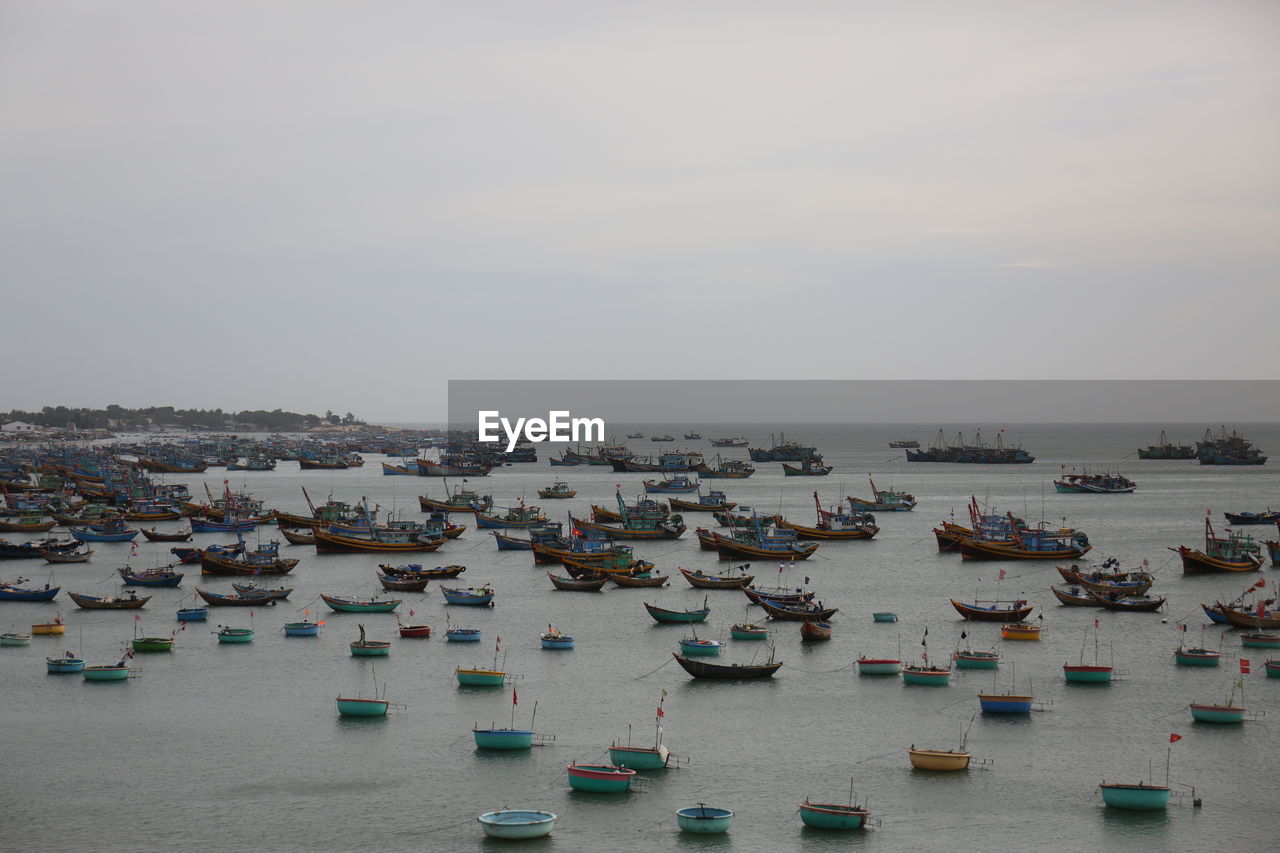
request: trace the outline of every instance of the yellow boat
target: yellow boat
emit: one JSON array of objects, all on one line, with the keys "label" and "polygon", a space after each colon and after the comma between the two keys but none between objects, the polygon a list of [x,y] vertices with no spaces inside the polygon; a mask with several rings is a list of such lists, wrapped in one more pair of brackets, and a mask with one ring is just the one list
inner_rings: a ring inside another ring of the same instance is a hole
[{"label": "yellow boat", "polygon": [[60,616],[57,616],[51,623],[32,624],[31,633],[34,635],[64,635],[66,626],[62,621]]},{"label": "yellow boat", "polygon": [[963,749],[953,750],[943,750],[917,749],[914,744],[909,749],[909,755],[912,766],[918,769],[932,771],[956,771],[968,769],[972,755]]},{"label": "yellow boat", "polygon": [[1027,623],[1011,623],[1002,626],[1001,631],[1002,638],[1008,640],[1022,640],[1037,641],[1041,639],[1042,629],[1040,626],[1034,625]]}]

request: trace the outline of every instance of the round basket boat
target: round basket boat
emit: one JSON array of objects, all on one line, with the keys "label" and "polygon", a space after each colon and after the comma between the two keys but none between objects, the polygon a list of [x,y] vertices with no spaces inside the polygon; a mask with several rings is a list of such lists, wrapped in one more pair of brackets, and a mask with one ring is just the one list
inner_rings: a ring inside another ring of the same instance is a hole
[{"label": "round basket boat", "polygon": [[698,834],[721,834],[728,831],[732,823],[734,813],[730,810],[705,806],[700,803],[698,805],[677,810],[676,814],[679,827],[682,831]]},{"label": "round basket boat", "polygon": [[504,809],[483,814],[477,818],[487,836],[506,839],[527,839],[547,836],[552,832],[557,815],[547,811]]}]

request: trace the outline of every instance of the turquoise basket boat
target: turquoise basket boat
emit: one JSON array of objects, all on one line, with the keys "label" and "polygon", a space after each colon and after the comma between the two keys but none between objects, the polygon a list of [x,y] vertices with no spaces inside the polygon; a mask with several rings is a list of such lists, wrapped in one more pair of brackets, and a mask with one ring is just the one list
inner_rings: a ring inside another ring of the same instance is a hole
[{"label": "turquoise basket boat", "polygon": [[13,632],[0,634],[0,646],[11,647],[15,647],[30,646],[32,637],[28,634]]},{"label": "turquoise basket boat", "polygon": [[85,666],[82,671],[83,678],[87,681],[116,681],[128,679],[130,675],[130,669],[126,666],[107,665],[109,666]]},{"label": "turquoise basket boat", "polygon": [[948,686],[951,671],[947,669],[940,669],[932,667],[907,666],[900,669],[904,683],[909,684],[927,686]]},{"label": "turquoise basket boat", "polygon": [[253,642],[255,631],[250,628],[237,628],[225,627],[217,632],[218,642],[224,644],[241,644]]},{"label": "turquoise basket boat", "polygon": [[1210,667],[1216,667],[1220,665],[1221,654],[1217,651],[1200,648],[1180,648],[1175,651],[1175,664],[1183,666]]},{"label": "turquoise basket boat", "polygon": [[1246,709],[1242,707],[1229,706],[1190,704],[1190,708],[1193,719],[1202,722],[1220,724],[1236,724],[1243,723],[1245,719]]},{"label": "turquoise basket boat", "polygon": [[898,675],[902,668],[902,662],[898,659],[872,659],[861,657],[857,660],[859,675]]},{"label": "turquoise basket boat", "polygon": [[47,658],[47,672],[56,674],[79,673],[85,669],[85,660],[71,657],[65,657],[63,658]]},{"label": "turquoise basket boat", "polygon": [[491,729],[487,730],[473,729],[473,735],[476,747],[481,749],[500,750],[520,750],[532,748],[535,733],[531,730],[509,729]]},{"label": "turquoise basket boat", "polygon": [[570,787],[578,790],[603,793],[623,792],[629,790],[631,782],[637,773],[633,769],[608,765],[571,764],[566,767]]},{"label": "turquoise basket boat", "polygon": [[718,641],[708,640],[701,640],[694,638],[687,638],[680,640],[679,645],[682,653],[686,655],[695,656],[710,656],[719,655],[721,650],[721,645]]},{"label": "turquoise basket boat", "polygon": [[1134,811],[1152,811],[1166,809],[1171,793],[1170,787],[1141,784],[1109,784],[1104,782],[1099,787],[1103,801],[1108,807]]},{"label": "turquoise basket boat", "polygon": [[979,694],[981,710],[985,713],[1000,714],[1029,714],[1032,709],[1033,697],[1029,695],[1007,694]]},{"label": "turquoise basket boat", "polygon": [[487,836],[502,839],[529,839],[547,836],[552,832],[557,815],[550,812],[531,810],[501,810],[482,814],[477,818]]},{"label": "turquoise basket boat", "polygon": [[323,623],[306,621],[301,622],[286,623],[283,627],[284,634],[287,636],[301,636],[306,637],[317,636]]},{"label": "turquoise basket boat", "polygon": [[728,831],[732,824],[734,813],[730,810],[705,806],[705,804],[700,803],[695,806],[680,809],[676,811],[678,827],[683,831],[695,834],[722,834]]},{"label": "turquoise basket boat", "polygon": [[807,801],[799,805],[799,810],[802,821],[806,826],[818,829],[843,831],[861,829],[864,825],[868,816],[868,811],[855,805],[837,804],[814,804]]},{"label": "turquoise basket boat", "polygon": [[893,623],[897,622],[897,617],[896,613],[888,612],[876,612],[872,614],[874,622],[883,623]]},{"label": "turquoise basket boat", "polygon": [[615,743],[609,749],[610,761],[617,766],[623,766],[639,771],[647,771],[660,770],[667,767],[670,756],[668,748],[660,744],[652,747],[621,746]]},{"label": "turquoise basket boat", "polygon": [[482,631],[478,629],[449,628],[446,632],[446,642],[473,643],[480,642],[482,635]]},{"label": "turquoise basket boat", "polygon": [[1075,683],[1109,683],[1113,680],[1114,670],[1112,666],[1089,665],[1064,665],[1063,670],[1065,681]]},{"label": "turquoise basket boat", "polygon": [[769,632],[767,628],[753,623],[740,623],[730,626],[730,635],[732,639],[753,641],[758,640],[768,640]]},{"label": "turquoise basket boat", "polygon": [[1280,678],[1280,660],[1269,660],[1264,663],[1265,674],[1269,678]]},{"label": "turquoise basket boat", "polygon": [[455,676],[459,684],[471,686],[502,686],[506,676],[506,671],[473,669],[466,669],[459,667],[455,671]]},{"label": "turquoise basket boat", "polygon": [[336,701],[339,714],[346,717],[384,717],[388,715],[389,701],[380,699],[338,697]]},{"label": "turquoise basket boat", "polygon": [[1241,639],[1243,647],[1254,648],[1280,649],[1280,634],[1251,633],[1242,635]]},{"label": "turquoise basket boat", "polygon": [[391,641],[356,641],[349,644],[350,652],[353,656],[388,656],[391,645]]}]

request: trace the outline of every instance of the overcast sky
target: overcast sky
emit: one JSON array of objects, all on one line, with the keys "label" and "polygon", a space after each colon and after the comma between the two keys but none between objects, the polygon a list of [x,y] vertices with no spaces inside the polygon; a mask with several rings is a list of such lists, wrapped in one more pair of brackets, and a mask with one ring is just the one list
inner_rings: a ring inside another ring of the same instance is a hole
[{"label": "overcast sky", "polygon": [[374,420],[442,420],[447,378],[1276,378],[1280,297],[1280,3],[1270,2],[559,2],[61,2],[0,1],[0,229],[7,366],[0,381],[0,408],[108,404],[351,411]]}]

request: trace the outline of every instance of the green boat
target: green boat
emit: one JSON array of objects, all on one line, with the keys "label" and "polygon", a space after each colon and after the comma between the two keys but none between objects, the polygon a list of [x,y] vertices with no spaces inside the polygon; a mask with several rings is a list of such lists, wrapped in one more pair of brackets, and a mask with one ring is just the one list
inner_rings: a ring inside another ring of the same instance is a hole
[{"label": "green boat", "polygon": [[519,750],[532,748],[535,733],[531,730],[519,730],[511,728],[482,730],[473,728],[473,735],[476,747],[481,749],[502,750]]},{"label": "green boat", "polygon": [[730,626],[730,635],[732,639],[739,640],[767,640],[769,635],[769,631],[766,627],[752,623],[739,623]]},{"label": "green boat", "polygon": [[1183,666],[1210,667],[1216,667],[1220,665],[1221,654],[1217,651],[1203,648],[1187,648],[1180,646],[1175,651],[1175,664]]},{"label": "green boat", "polygon": [[1135,784],[1109,784],[1104,782],[1099,787],[1104,803],[1113,808],[1136,811],[1152,811],[1165,809],[1170,799],[1171,789],[1167,786],[1148,785],[1143,783]]},{"label": "green boat", "polygon": [[650,616],[656,621],[662,623],[696,623],[705,621],[711,611],[706,605],[706,600],[704,596],[704,607],[700,609],[675,611],[657,607],[646,602],[644,605]]},{"label": "green boat", "polygon": [[156,637],[135,637],[132,641],[132,647],[135,652],[155,653],[158,652],[170,652],[174,643],[174,638]]},{"label": "green boat", "polygon": [[636,774],[636,770],[618,766],[586,764],[580,765],[575,763],[566,766],[570,787],[578,790],[602,793],[627,792]]},{"label": "green boat", "polygon": [[383,717],[387,716],[389,705],[388,700],[338,697],[336,701],[339,715],[350,717]]},{"label": "green boat", "polygon": [[82,672],[85,681],[116,681],[129,679],[131,672],[128,666],[122,665],[107,665],[103,666],[86,666]]},{"label": "green boat", "polygon": [[221,627],[217,634],[218,642],[226,644],[249,643],[253,641],[255,630],[251,628],[243,628]]},{"label": "green boat", "polygon": [[869,816],[867,809],[856,804],[851,795],[850,802],[846,804],[824,803],[812,803],[807,800],[799,805],[799,813],[805,826],[817,829],[843,831],[860,829],[864,827]]},{"label": "green boat", "polygon": [[22,633],[12,632],[0,634],[0,646],[11,647],[18,647],[29,646],[31,643],[31,635]]},{"label": "green boat", "polygon": [[1202,722],[1220,724],[1236,724],[1244,722],[1246,712],[1245,708],[1228,705],[1202,705],[1193,703],[1189,706],[1194,720]]},{"label": "green boat", "polygon": [[365,627],[360,623],[359,627],[359,640],[349,643],[350,653],[354,656],[388,656],[391,645],[391,641],[375,641],[366,639]]},{"label": "green boat", "polygon": [[929,686],[948,686],[951,670],[938,668],[931,665],[926,661],[922,664],[913,664],[902,667],[901,671],[904,684],[909,684]]},{"label": "green boat", "polygon": [[1252,633],[1241,635],[1242,646],[1248,648],[1259,648],[1276,649],[1280,648],[1280,635],[1276,634]]},{"label": "green boat", "polygon": [[459,684],[470,686],[503,686],[506,675],[505,671],[478,669],[465,669],[458,666],[455,670],[455,676]]},{"label": "green boat", "polygon": [[321,594],[320,596],[331,609],[341,612],[390,612],[394,610],[401,604],[403,600],[387,600],[383,601],[346,599],[339,597]]},{"label": "green boat", "polygon": [[699,802],[696,806],[676,810],[677,821],[679,828],[683,831],[695,834],[722,834],[728,831],[731,826],[734,814],[731,810],[709,807]]},{"label": "green boat", "polygon": [[1108,683],[1112,681],[1114,671],[1112,666],[1092,665],[1064,665],[1063,670],[1065,681],[1075,683]]},{"label": "green boat", "polygon": [[1000,656],[997,652],[980,651],[968,649],[953,652],[952,660],[956,669],[982,669],[989,670],[999,668]]}]

